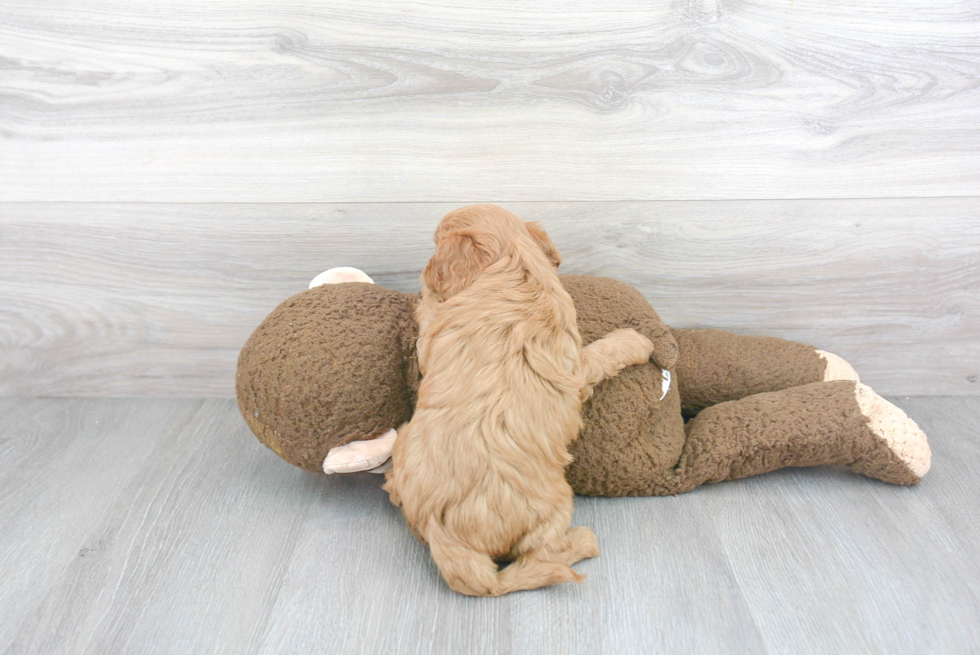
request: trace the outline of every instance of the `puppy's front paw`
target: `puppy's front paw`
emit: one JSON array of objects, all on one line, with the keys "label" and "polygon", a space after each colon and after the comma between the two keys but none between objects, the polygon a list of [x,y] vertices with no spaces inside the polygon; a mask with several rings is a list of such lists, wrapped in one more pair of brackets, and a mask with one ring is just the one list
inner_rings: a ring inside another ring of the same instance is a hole
[{"label": "puppy's front paw", "polygon": [[646,363],[652,355],[654,348],[652,341],[631,328],[627,328],[614,331],[608,336],[614,337],[618,344],[621,352],[620,369],[627,366]]}]

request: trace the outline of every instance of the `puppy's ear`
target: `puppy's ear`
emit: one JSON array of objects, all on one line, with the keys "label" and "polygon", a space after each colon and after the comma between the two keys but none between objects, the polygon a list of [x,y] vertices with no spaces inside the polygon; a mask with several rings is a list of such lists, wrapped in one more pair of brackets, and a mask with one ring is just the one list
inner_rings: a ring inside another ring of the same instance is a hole
[{"label": "puppy's ear", "polygon": [[470,286],[475,280],[491,263],[491,253],[476,240],[473,235],[463,232],[446,234],[438,239],[436,250],[422,274],[423,283],[443,300],[446,300]]},{"label": "puppy's ear", "polygon": [[525,225],[532,237],[539,245],[548,259],[556,269],[560,266],[561,261],[560,254],[555,245],[539,223],[533,222],[526,222]]}]

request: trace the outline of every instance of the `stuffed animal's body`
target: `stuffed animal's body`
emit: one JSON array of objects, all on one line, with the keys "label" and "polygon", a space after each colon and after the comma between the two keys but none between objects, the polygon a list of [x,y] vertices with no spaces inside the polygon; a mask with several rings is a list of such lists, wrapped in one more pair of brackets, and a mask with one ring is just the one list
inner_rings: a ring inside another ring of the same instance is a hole
[{"label": "stuffed animal's body", "polygon": [[[585,345],[619,328],[634,328],[655,343],[651,362],[627,369],[599,385],[583,409],[584,428],[570,449],[574,459],[565,474],[576,492],[585,495],[668,495],[687,491],[705,483],[740,478],[790,466],[839,465],[892,484],[917,484],[930,467],[930,452],[926,436],[904,412],[858,382],[855,372],[841,359],[805,345],[774,338],[741,336],[719,330],[669,329],[635,288],[607,278],[563,275],[562,282],[575,303],[579,328]],[[349,472],[371,469],[384,461],[391,449],[394,429],[411,418],[419,383],[414,312],[417,297],[364,282],[323,284],[286,300],[258,327],[240,353],[236,392],[243,416],[257,437],[284,459],[309,471],[327,470]]]}]

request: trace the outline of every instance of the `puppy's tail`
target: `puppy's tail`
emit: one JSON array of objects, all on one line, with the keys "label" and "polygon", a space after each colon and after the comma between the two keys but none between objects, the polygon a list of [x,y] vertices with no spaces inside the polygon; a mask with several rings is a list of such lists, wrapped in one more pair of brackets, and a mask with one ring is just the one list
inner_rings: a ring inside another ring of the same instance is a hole
[{"label": "puppy's tail", "polygon": [[522,556],[499,573],[495,563],[487,554],[473,549],[446,533],[445,529],[434,518],[428,522],[425,535],[434,560],[447,584],[456,592],[472,596],[498,596],[515,591],[533,589],[554,584],[569,582],[582,582],[585,578],[563,563],[545,561]]}]

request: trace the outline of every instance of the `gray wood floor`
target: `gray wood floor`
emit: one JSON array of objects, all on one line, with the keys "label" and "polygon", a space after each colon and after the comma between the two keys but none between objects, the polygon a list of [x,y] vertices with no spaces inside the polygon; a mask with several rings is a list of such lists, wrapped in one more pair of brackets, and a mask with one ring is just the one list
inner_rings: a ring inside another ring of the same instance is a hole
[{"label": "gray wood floor", "polygon": [[894,488],[838,469],[791,469],[744,481],[716,484],[676,498],[577,499],[576,522],[594,528],[604,549],[600,557],[577,567],[589,576],[585,584],[515,594],[501,599],[471,599],[453,594],[441,581],[424,548],[414,542],[374,476],[330,477],[302,472],[282,462],[251,437],[230,400],[0,399],[0,572],[0,649],[10,653],[496,653],[977,653],[980,628],[980,398],[894,398],[929,433],[934,451],[934,468],[918,488]]}]

